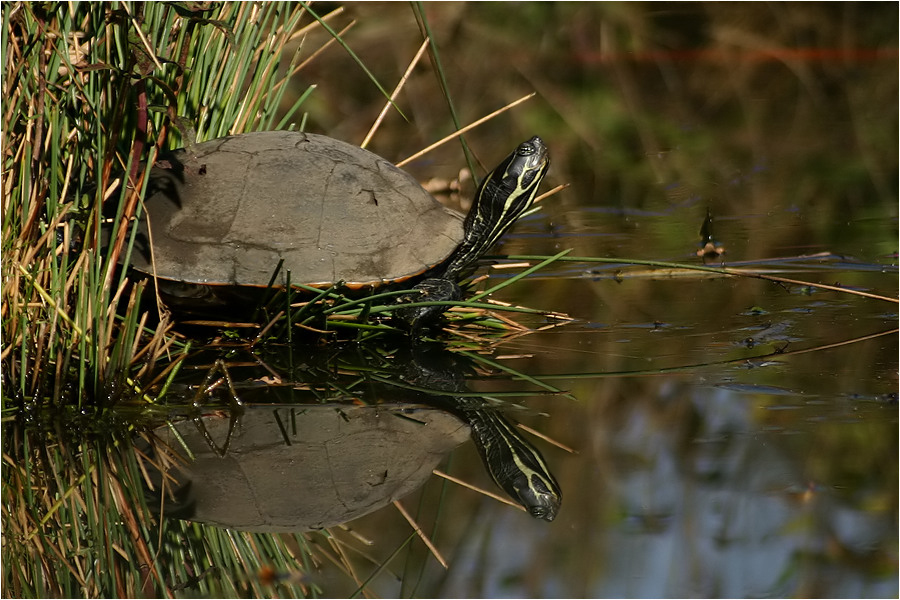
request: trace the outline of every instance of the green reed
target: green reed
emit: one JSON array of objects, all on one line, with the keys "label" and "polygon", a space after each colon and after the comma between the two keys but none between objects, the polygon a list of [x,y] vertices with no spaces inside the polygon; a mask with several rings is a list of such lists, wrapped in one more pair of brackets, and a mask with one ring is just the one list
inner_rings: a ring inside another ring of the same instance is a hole
[{"label": "green reed", "polygon": [[[171,323],[163,311],[140,301],[143,289],[127,280],[119,264],[128,257],[133,240],[131,222],[141,214],[142,162],[152,161],[160,150],[235,133],[286,126],[293,119],[314,86],[298,91],[290,87],[305,52],[304,41],[308,28],[321,26],[297,3],[194,5],[166,3],[58,4],[6,3],[4,7],[5,89],[3,241],[3,369],[19,406],[105,403],[134,387],[129,374],[148,376],[157,357],[178,350],[168,333]],[[285,105],[288,92],[297,99]]]}]

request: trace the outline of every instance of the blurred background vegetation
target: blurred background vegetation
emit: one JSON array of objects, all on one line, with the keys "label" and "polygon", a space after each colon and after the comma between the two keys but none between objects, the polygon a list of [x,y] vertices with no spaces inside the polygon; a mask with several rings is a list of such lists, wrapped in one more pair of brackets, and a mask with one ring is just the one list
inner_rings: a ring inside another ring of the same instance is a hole
[{"label": "blurred background vegetation", "polygon": [[[581,205],[653,210],[700,194],[721,216],[761,211],[790,204],[801,210],[813,205],[810,237],[825,243],[836,237],[850,216],[896,216],[897,156],[896,6],[892,3],[785,3],[764,6],[754,3],[523,3],[512,9],[503,3],[428,3],[423,7],[440,50],[450,95],[465,123],[534,90],[537,98],[466,135],[474,148],[503,149],[513,140],[537,133],[553,141],[555,179],[573,186],[559,201]],[[310,128],[346,139],[360,139],[380,109],[379,93],[343,52],[324,54],[300,80],[318,85],[306,106]],[[420,42],[412,12],[401,4],[349,4],[341,18],[359,20],[349,43],[375,74],[401,71]],[[422,65],[407,85],[399,103],[408,114],[409,125],[393,113],[375,140],[374,149],[390,157],[407,156],[452,129],[431,69]],[[458,159],[438,155],[419,167],[423,172],[460,164]],[[753,174],[765,169],[780,186],[776,191],[753,185]],[[814,181],[797,175],[811,171],[821,175]]]}]

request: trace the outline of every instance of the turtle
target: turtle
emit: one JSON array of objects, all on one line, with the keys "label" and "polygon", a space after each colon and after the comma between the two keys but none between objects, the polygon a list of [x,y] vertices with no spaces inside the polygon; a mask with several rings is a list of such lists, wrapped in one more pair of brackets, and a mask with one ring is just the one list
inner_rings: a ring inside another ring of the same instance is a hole
[{"label": "turtle", "polygon": [[[466,217],[435,200],[412,176],[372,152],[334,138],[318,134],[289,131],[263,131],[215,139],[168,153],[151,168],[145,203],[147,217],[143,219],[131,265],[141,273],[154,275],[170,294],[182,283],[194,294],[200,291],[205,303],[228,302],[228,291],[296,284],[324,288],[339,284],[353,290],[386,286],[414,289],[408,300],[459,300],[459,281],[530,206],[549,167],[549,151],[538,135],[523,142],[482,180]],[[445,307],[404,308],[399,315],[413,330],[434,322]]]}]

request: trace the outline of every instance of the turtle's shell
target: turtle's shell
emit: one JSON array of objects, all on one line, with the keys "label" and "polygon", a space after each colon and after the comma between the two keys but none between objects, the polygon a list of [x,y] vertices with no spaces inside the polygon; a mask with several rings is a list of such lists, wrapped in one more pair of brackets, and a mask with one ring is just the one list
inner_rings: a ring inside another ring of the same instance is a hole
[{"label": "turtle's shell", "polygon": [[451,414],[437,409],[400,403],[375,406],[331,405],[248,406],[234,423],[225,415],[207,415],[198,421],[186,420],[176,423],[177,437],[167,425],[155,430],[161,441],[180,454],[184,443],[193,459],[171,474],[180,492],[178,502],[165,506],[164,514],[230,528],[252,531],[299,531],[319,529],[343,523],[374,511],[413,492],[430,478],[432,471],[449,452],[469,438],[469,427]]},{"label": "turtle's shell", "polygon": [[164,279],[199,284],[266,286],[280,261],[284,260],[276,285],[286,285],[289,270],[291,282],[321,286],[341,281],[353,287],[402,281],[422,273],[444,261],[463,239],[462,216],[440,204],[406,173],[375,154],[333,138],[300,132],[270,131],[225,137],[178,150],[161,160],[151,170],[146,206],[150,227],[144,222],[132,263],[140,272],[153,273],[149,243],[152,239],[155,274]]}]

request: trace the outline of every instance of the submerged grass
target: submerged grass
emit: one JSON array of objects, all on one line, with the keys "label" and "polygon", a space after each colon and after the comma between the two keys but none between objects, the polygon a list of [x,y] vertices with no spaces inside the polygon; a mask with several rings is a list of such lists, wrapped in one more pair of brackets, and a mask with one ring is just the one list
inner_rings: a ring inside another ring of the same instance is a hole
[{"label": "submerged grass", "polygon": [[154,519],[144,502],[144,465],[132,446],[132,436],[114,436],[106,432],[86,436],[84,431],[43,430],[8,427],[6,437],[14,437],[18,448],[4,455],[3,506],[15,510],[15,516],[4,521],[5,538],[3,592],[6,597],[161,597],[189,593],[215,596],[268,596],[274,591],[299,598],[312,592],[308,583],[299,573],[309,571],[307,539],[303,534],[276,536],[224,530],[186,521]]}]

